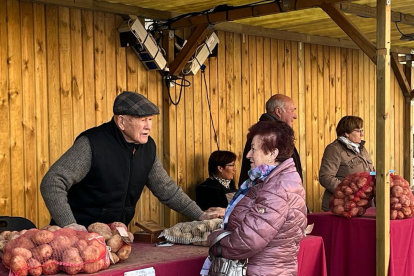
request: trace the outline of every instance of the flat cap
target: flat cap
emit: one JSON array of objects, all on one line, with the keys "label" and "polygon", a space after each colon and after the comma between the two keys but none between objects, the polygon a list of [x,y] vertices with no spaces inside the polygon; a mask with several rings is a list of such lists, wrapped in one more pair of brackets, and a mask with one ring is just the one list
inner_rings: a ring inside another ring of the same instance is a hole
[{"label": "flat cap", "polygon": [[159,110],[157,106],[150,101],[144,96],[140,94],[134,92],[124,91],[117,96],[114,102],[113,109],[113,113],[116,115],[130,115],[136,117],[144,117],[159,114]]}]

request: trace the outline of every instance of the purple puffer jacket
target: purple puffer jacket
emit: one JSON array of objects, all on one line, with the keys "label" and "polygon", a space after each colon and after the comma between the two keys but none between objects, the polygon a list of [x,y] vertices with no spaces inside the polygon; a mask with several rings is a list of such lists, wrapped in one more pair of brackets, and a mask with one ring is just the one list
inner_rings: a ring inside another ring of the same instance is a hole
[{"label": "purple puffer jacket", "polygon": [[[235,207],[229,218],[227,230],[232,231],[231,235],[221,239],[222,254],[225,258],[242,260],[248,258],[247,276],[289,276],[297,275],[297,256],[300,241],[304,237],[304,233],[307,223],[307,215],[305,199],[305,192],[302,186],[301,180],[297,172],[292,158],[289,158],[274,169],[263,183],[255,185]],[[211,233],[208,238],[209,245],[224,230],[219,230]]]}]

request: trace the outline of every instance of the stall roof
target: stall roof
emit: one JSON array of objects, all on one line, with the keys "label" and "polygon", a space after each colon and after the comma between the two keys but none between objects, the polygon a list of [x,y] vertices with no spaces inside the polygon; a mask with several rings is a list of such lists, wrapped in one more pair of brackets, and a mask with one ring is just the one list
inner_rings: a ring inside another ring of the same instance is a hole
[{"label": "stall roof", "polygon": [[[246,25],[281,31],[287,31],[301,34],[349,40],[348,36],[342,31],[322,9],[318,8],[309,9],[271,15],[256,17],[235,21],[234,22]],[[221,5],[226,4],[232,6],[238,6],[253,3],[259,1],[245,0],[212,0],[208,1],[192,0],[183,0],[179,1],[163,0],[94,0],[97,2],[107,2],[116,3],[149,9],[171,12],[181,14],[201,11]],[[376,0],[362,0],[358,1],[349,1],[336,4],[359,29],[368,38],[374,43],[376,42],[376,23],[375,14]],[[414,49],[414,41],[409,41],[401,40],[401,33],[398,31],[397,26],[403,34],[410,34],[414,37],[414,1],[400,0],[393,0],[391,6],[394,13],[392,18],[393,22],[391,30],[392,47],[401,47]],[[291,0],[292,4],[296,1]]]}]

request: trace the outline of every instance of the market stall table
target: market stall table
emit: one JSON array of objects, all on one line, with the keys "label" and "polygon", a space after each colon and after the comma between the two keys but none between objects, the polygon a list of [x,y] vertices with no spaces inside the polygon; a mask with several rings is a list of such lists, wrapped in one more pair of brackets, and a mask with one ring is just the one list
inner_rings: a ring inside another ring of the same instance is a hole
[{"label": "market stall table", "polygon": [[[376,227],[375,208],[369,208],[364,216],[350,219],[335,216],[330,212],[308,214],[308,224],[314,223],[312,235],[323,237],[326,255],[327,271],[329,276],[352,276],[357,275],[372,276],[376,276]],[[389,276],[397,276],[414,275],[414,242],[412,236],[414,229],[414,218],[399,220],[392,220],[390,223],[390,251]]]},{"label": "market stall table", "polygon": [[[124,276],[125,272],[135,271],[141,269],[152,267],[154,268],[156,276],[198,276],[204,261],[208,253],[208,247],[185,245],[176,245],[168,247],[155,247],[154,244],[138,243],[133,243],[132,252],[129,259],[122,263],[112,265],[107,269],[91,275],[112,276]],[[323,243],[321,237],[308,236],[301,241],[298,255],[299,269],[298,276],[326,276],[326,269]],[[8,271],[2,263],[0,266],[0,276],[4,276],[8,275]],[[60,275],[65,275],[62,271]]]}]

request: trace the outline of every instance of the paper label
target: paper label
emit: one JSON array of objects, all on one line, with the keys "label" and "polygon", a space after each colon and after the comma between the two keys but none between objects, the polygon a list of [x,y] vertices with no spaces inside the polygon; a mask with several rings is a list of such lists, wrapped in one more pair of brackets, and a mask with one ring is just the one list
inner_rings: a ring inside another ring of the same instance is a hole
[{"label": "paper label", "polygon": [[125,276],[156,276],[155,271],[156,270],[152,267],[148,267],[150,268],[141,269],[132,271],[125,272],[124,275]]},{"label": "paper label", "polygon": [[133,243],[132,242],[129,237],[128,234],[128,232],[122,227],[116,227],[116,228],[122,239],[125,243],[129,244]]}]

